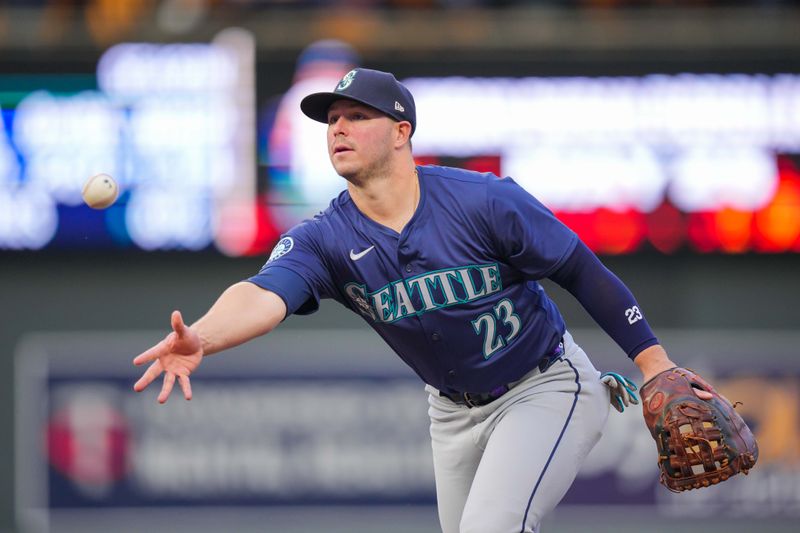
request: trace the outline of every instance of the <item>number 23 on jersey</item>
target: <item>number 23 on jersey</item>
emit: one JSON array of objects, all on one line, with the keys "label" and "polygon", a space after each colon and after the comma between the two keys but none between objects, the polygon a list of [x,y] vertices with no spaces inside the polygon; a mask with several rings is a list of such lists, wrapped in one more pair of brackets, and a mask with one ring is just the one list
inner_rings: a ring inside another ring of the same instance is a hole
[{"label": "number 23 on jersey", "polygon": [[[483,347],[483,354],[485,359],[490,358],[493,354],[513,341],[520,331],[521,327],[521,322],[519,317],[514,311],[514,306],[511,300],[504,298],[493,307],[493,313],[484,313],[480,315],[474,320],[471,323],[477,335],[484,334]],[[510,330],[506,335],[499,334],[497,326],[498,320]]]}]

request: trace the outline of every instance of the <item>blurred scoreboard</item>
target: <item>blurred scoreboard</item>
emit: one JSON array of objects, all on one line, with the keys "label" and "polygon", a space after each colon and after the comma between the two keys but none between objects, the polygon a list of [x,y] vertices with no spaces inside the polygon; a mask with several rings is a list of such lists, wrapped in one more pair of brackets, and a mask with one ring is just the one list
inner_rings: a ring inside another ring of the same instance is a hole
[{"label": "blurred scoreboard", "polygon": [[[594,250],[606,254],[624,254],[647,249],[667,254],[686,249],[701,253],[800,252],[800,76],[791,74],[673,74],[614,77],[412,78],[404,80],[416,98],[418,125],[412,144],[418,164],[445,164],[511,177],[548,206]],[[322,207],[343,188],[342,180],[332,173],[310,172],[313,162],[299,162],[293,179],[303,201]],[[311,153],[320,140],[309,136],[301,138],[303,152]]]},{"label": "blurred scoreboard", "polygon": [[[256,120],[262,110],[255,100],[255,39],[243,30],[228,29],[206,44],[121,44],[108,49],[98,62],[96,75],[44,79],[0,75],[0,250],[89,248],[159,250],[217,250],[229,255],[265,254],[285,229],[323,209],[346,184],[328,165],[323,124],[313,124],[297,110],[287,123]],[[573,228],[592,249],[603,254],[623,254],[646,250],[738,253],[749,252],[800,252],[800,75],[788,74],[692,74],[603,77],[413,78],[404,80],[416,97],[419,128],[413,140],[415,156],[419,164],[449,164],[511,176]],[[111,209],[96,213],[81,204],[80,191],[84,179],[102,171],[118,178],[123,195]],[[284,103],[298,100],[299,82]],[[274,156],[278,146],[294,155]],[[257,148],[257,138],[273,146]],[[256,176],[259,165],[266,171],[261,180]]]},{"label": "blurred scoreboard", "polygon": [[[3,119],[0,129],[0,249],[71,248],[75,247],[201,250],[213,245],[225,253],[239,254],[256,228],[252,213],[255,190],[255,125],[254,42],[251,34],[236,29],[220,32],[211,43],[162,45],[137,43],[119,44],[107,50],[98,62],[96,75],[0,76],[0,103]],[[89,176],[103,172],[116,177],[123,195],[115,206],[99,214],[82,205],[81,187]]]},{"label": "blurred scoreboard", "polygon": [[412,79],[407,82],[419,101],[418,114],[430,123],[422,123],[415,141],[415,153],[476,158],[484,166],[488,156],[496,157],[498,174],[511,176],[550,208],[594,250],[612,255],[650,248],[667,254],[684,247],[701,252],[719,251],[732,253],[800,251],[800,167],[795,156],[800,153],[800,75],[652,75],[633,77],[482,79]]}]

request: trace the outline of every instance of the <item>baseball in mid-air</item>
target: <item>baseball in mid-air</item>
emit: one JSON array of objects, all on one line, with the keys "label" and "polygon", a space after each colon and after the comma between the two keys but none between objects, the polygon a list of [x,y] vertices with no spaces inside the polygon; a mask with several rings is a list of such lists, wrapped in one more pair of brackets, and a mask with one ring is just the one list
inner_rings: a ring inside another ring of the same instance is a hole
[{"label": "baseball in mid-air", "polygon": [[94,209],[104,209],[112,205],[116,200],[119,194],[119,189],[117,183],[110,175],[101,173],[90,177],[83,186],[82,195],[85,203],[90,207]]}]

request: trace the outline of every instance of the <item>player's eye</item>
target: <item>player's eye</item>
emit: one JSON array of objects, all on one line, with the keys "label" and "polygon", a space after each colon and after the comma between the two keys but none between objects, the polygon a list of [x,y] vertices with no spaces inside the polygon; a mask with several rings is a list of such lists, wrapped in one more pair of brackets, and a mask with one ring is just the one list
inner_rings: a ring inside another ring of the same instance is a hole
[{"label": "player's eye", "polygon": [[328,125],[333,125],[338,121],[339,117],[338,115],[330,115],[328,118]]}]

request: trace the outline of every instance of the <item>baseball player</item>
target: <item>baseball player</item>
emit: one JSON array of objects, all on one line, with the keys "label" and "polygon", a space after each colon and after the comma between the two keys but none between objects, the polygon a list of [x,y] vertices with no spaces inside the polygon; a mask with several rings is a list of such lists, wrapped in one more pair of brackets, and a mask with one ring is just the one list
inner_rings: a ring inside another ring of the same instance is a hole
[{"label": "baseball player", "polygon": [[[564,224],[512,179],[439,166],[415,166],[410,143],[416,127],[415,103],[410,92],[389,73],[358,68],[345,75],[332,92],[310,94],[301,101],[301,110],[310,118],[327,124],[327,151],[336,172],[347,180],[347,188],[321,214],[292,228],[282,237],[259,274],[228,288],[204,316],[188,327],[177,310],[171,316],[172,333],[133,360],[135,364],[152,363],[133,388],[139,392],[164,372],[159,402],[166,402],[177,379],[186,399],[192,396],[189,376],[205,357],[272,331],[288,314],[314,313],[322,298],[332,298],[361,316],[425,382],[429,400],[430,427],[440,522],[444,533],[534,532],[570,487],[584,459],[602,434],[611,402],[629,402],[635,385],[618,375],[604,376],[616,394],[610,394],[599,373],[566,329],[562,315],[537,281],[548,277],[569,291],[639,367],[645,379],[674,366],[658,342],[632,294]],[[483,126],[475,122],[477,136]]]}]

